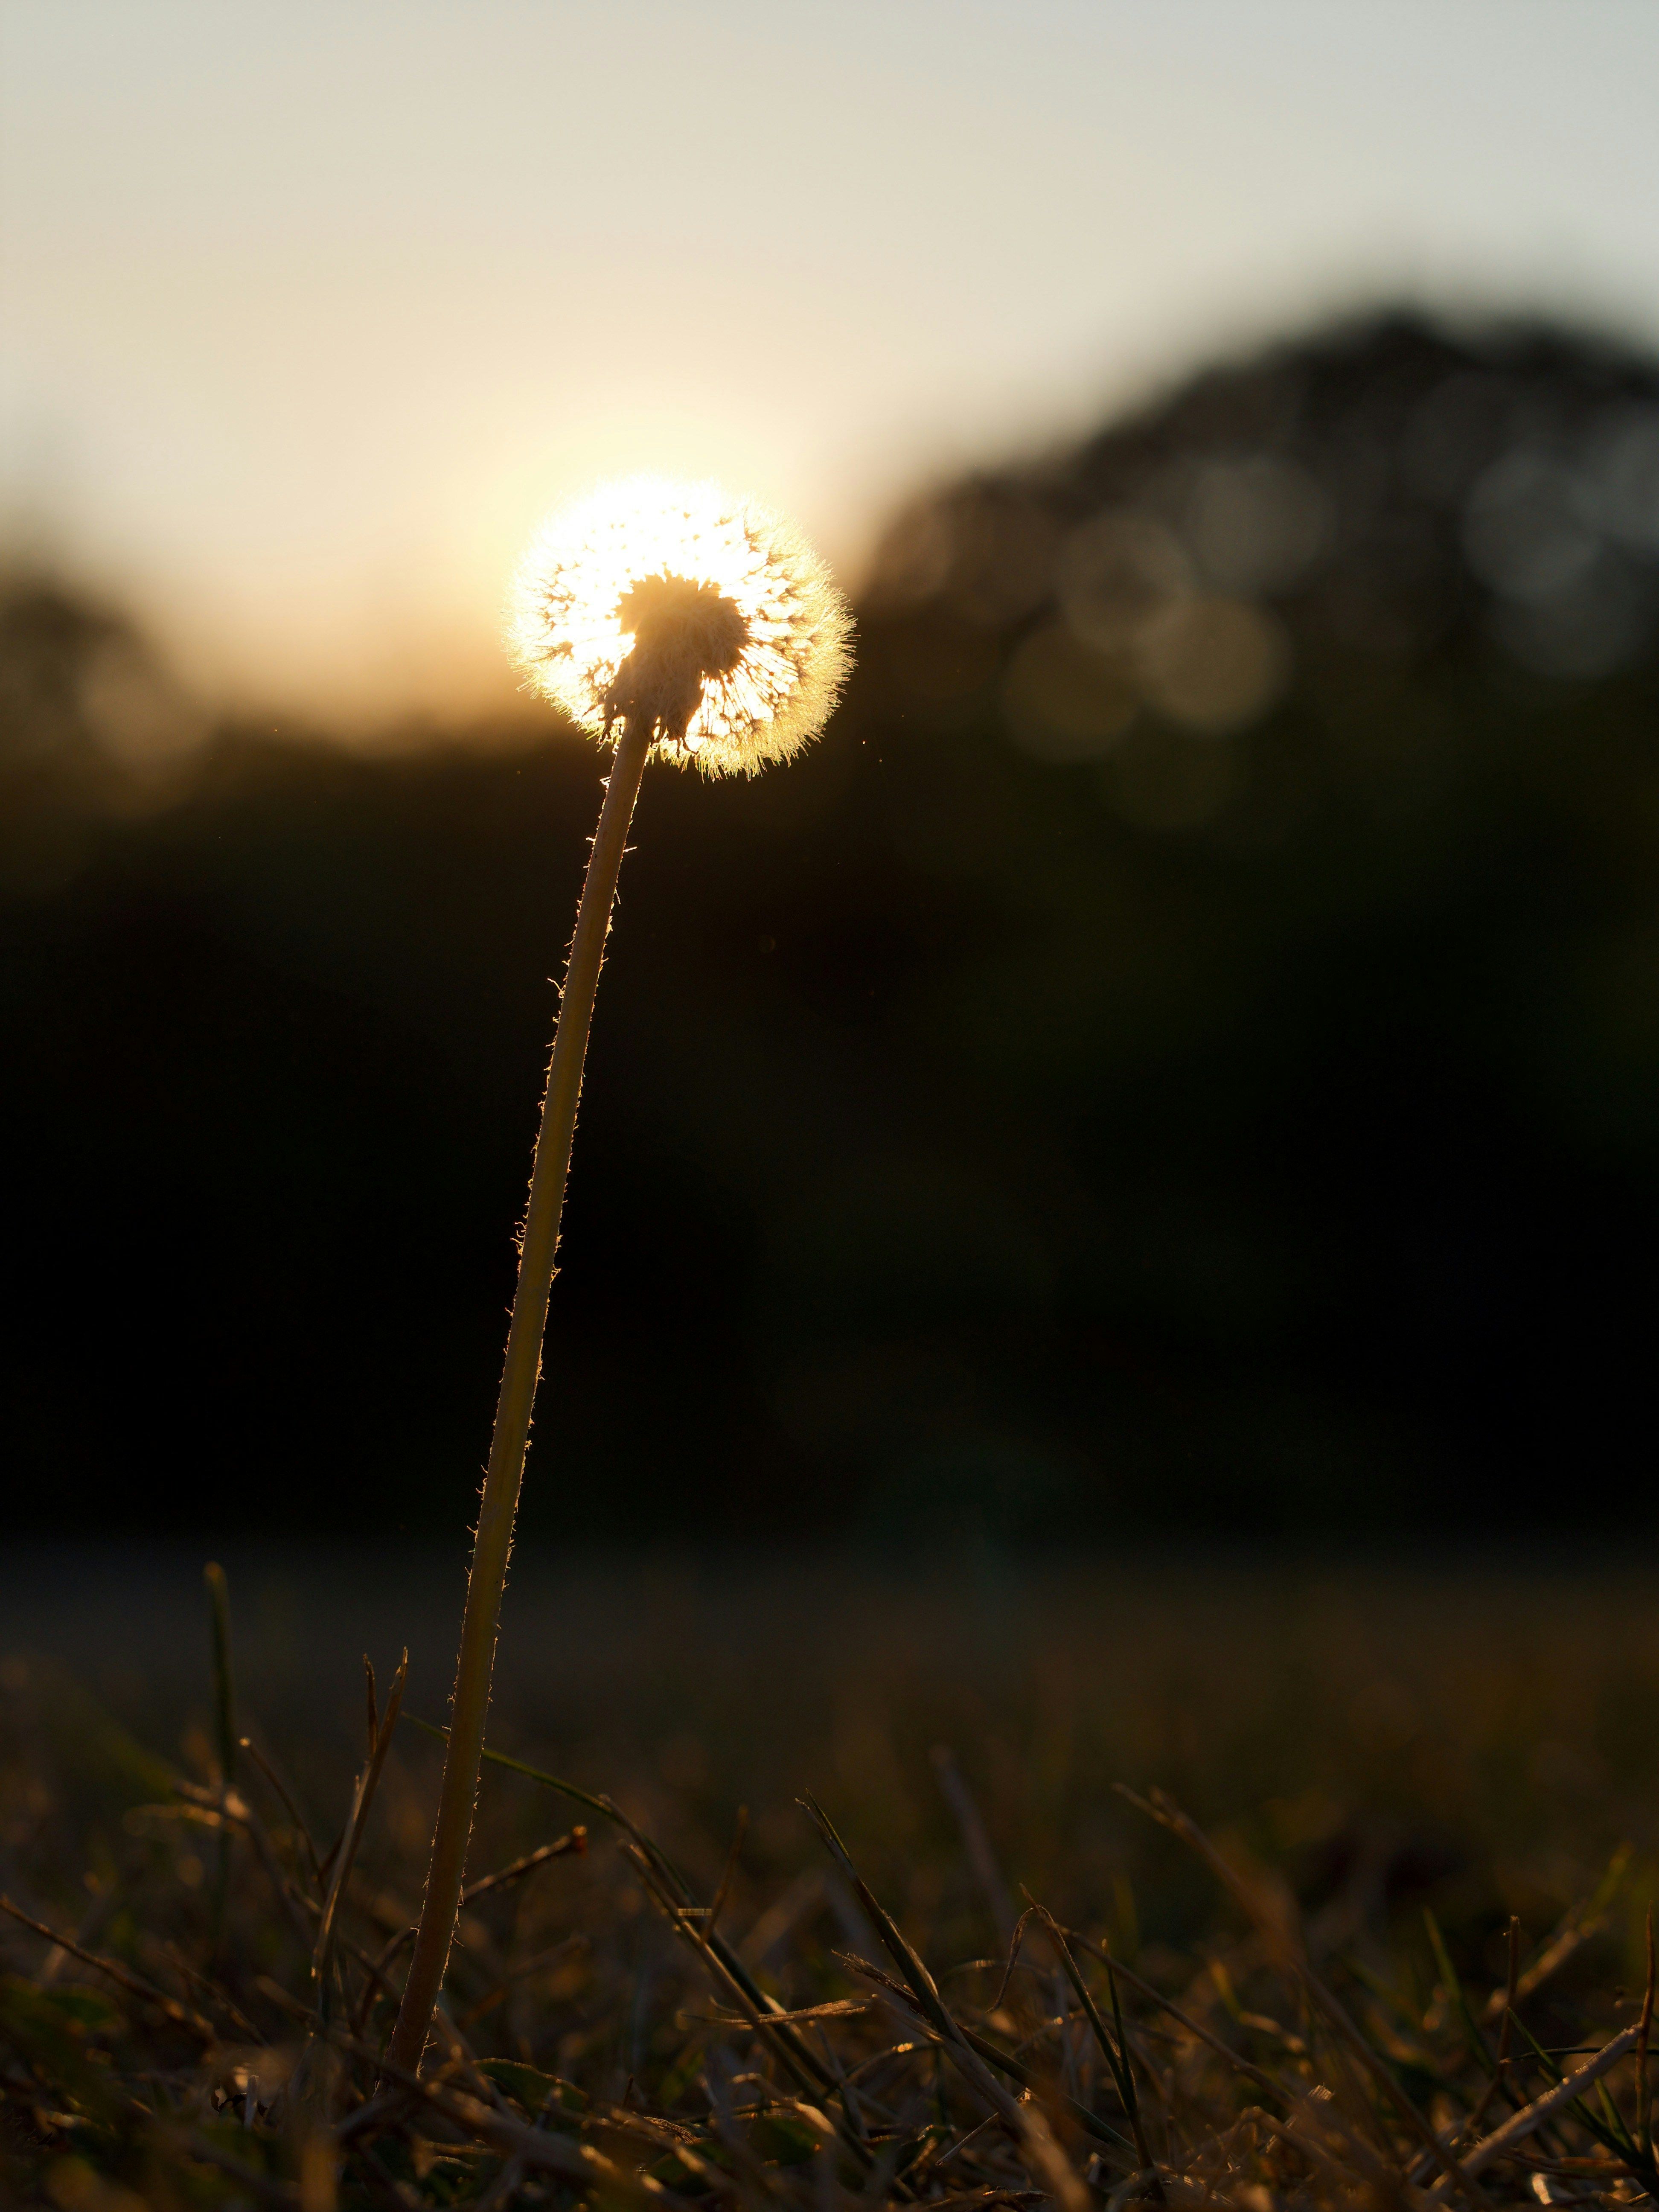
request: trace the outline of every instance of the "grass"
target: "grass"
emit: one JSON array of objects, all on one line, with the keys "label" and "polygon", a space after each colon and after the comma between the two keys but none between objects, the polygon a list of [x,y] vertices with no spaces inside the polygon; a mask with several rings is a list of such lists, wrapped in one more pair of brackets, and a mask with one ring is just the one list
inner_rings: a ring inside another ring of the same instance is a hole
[{"label": "grass", "polygon": [[[2,1865],[13,1912],[0,1934],[1,2187],[9,2201],[100,2212],[167,2206],[726,2203],[833,2212],[857,2203],[1287,2205],[1636,2202],[1656,2185],[1639,2053],[1659,1815],[1659,1590],[1608,1563],[1499,1571],[1208,1566],[1177,1560],[906,1571],[852,1559],[520,1571],[512,1595],[484,1796],[437,2051],[421,2085],[381,2069],[430,1828],[448,1624],[421,1568],[325,1585],[297,1564],[246,1562],[200,1600],[186,1681],[172,1615],[146,1649],[96,1576],[34,1571],[38,1653],[5,1661]],[[331,1655],[346,1618],[418,1644],[410,1670],[340,1680]],[[1549,2102],[1599,2052],[1607,2070]]]}]

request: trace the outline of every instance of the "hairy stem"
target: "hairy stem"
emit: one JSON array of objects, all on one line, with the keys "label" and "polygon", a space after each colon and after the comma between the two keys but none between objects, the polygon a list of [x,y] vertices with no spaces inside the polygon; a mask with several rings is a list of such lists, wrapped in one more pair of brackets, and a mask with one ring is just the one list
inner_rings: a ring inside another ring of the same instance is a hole
[{"label": "hairy stem", "polygon": [[410,1970],[386,2058],[392,2066],[416,2070],[424,2050],[453,1936],[477,1791],[501,1605],[542,1356],[542,1346],[591,1018],[627,834],[654,729],[650,717],[629,718],[615,756],[582,890],[561,999],[520,1249],[520,1267],[465,1610],[441,1795],[422,1912]]}]

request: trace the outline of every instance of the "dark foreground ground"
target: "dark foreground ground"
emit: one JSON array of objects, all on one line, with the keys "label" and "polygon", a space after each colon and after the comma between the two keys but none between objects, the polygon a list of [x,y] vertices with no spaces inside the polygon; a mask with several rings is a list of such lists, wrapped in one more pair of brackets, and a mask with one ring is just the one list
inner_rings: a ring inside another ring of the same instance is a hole
[{"label": "dark foreground ground", "polygon": [[[896,1970],[872,1914],[796,1800],[810,1791],[842,1833],[860,1875],[929,1960],[954,2015],[1028,2067],[1077,2185],[1103,2197],[1142,2170],[1124,2100],[1082,2014],[1055,2027],[1056,1956],[1036,1934],[1029,1984],[966,1963],[1003,1953],[1023,1887],[1245,2061],[1244,2073],[1125,1985],[1151,2157],[1176,2201],[1423,2201],[1436,2177],[1412,2125],[1482,2135],[1580,2057],[1510,2057],[1500,2092],[1485,2088],[1498,2056],[1511,1917],[1523,1972],[1566,1931],[1521,2014],[1546,2051],[1585,2054],[1638,2016],[1644,1977],[1641,1924],[1659,1865],[1659,1576],[1611,1559],[1420,1566],[1136,1558],[1065,1566],[994,1559],[935,1576],[868,1559],[625,1562],[522,1557],[506,1618],[493,1741],[513,1755],[617,1802],[706,1900],[724,1885],[720,1927],[768,1994],[791,2007],[870,1995],[846,1954]],[[679,2125],[714,2158],[713,2179],[670,2159],[654,2169],[672,2194],[822,2203],[854,2187],[955,2202],[1067,2192],[1006,2115],[935,2177],[931,2166],[989,2107],[902,2007],[811,2023],[815,2063],[870,2067],[860,2124],[888,2164],[872,2178],[799,2115],[793,2149],[762,2129],[832,2100],[744,2026],[741,1996],[674,1928],[619,1829],[516,1772],[489,1771],[471,1869],[482,1875],[586,1823],[589,1843],[478,1900],[450,1977],[462,2102],[350,2130],[373,2078],[347,2047],[377,2048],[390,2019],[368,1967],[411,1917],[436,1779],[435,1746],[408,1718],[441,1721],[461,1586],[453,1559],[263,1552],[228,1557],[240,1720],[283,1774],[320,1856],[339,1832],[364,1750],[363,1651],[386,1688],[402,1646],[411,1654],[407,1696],[345,1899],[329,2016],[336,2072],[319,2091],[303,2015],[318,2000],[299,1942],[323,1895],[294,1814],[241,1753],[222,1934],[217,1936],[221,1802],[200,1562],[187,1552],[13,1550],[0,1568],[4,1732],[0,1885],[33,1915],[198,2010],[218,2040],[204,2054],[133,1996],[15,1923],[0,1933],[9,1983],[10,2094],[35,2083],[7,2150],[19,2199],[121,2212],[91,2181],[155,2203],[505,2202],[585,2195],[477,2118],[483,2083],[498,2118],[547,2130],[555,2076],[568,2082],[554,2127],[616,2161],[611,2194],[639,2193],[640,2128]],[[1571,2118],[1528,2136],[1532,2166],[1493,2161],[1483,2184],[1504,2201],[1632,2201],[1640,2192],[1641,2117],[1631,2063],[1608,2076],[1638,2150],[1635,2168]],[[151,2084],[125,2113],[77,2114],[74,2087],[53,2088],[39,2008],[87,1989],[102,2006],[74,2031]],[[1114,1790],[1165,1791],[1212,1837],[1242,1887]],[[1339,2044],[1285,1945],[1337,1990],[1394,2087]]]}]

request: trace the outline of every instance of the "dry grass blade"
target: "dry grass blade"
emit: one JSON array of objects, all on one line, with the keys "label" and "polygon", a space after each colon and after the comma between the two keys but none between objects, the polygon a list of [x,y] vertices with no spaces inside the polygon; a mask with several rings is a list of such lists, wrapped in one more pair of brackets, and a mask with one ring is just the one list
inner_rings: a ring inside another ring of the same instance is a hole
[{"label": "dry grass blade", "polygon": [[746,1806],[739,1806],[735,1829],[720,1882],[708,1911],[704,1930],[706,1936],[712,1936],[726,1902],[749,1825],[749,1813]]},{"label": "dry grass blade", "polygon": [[[1133,2148],[1126,2139],[1084,2106],[1054,2087],[1036,2070],[1000,2048],[976,2031],[947,2015],[949,2025],[942,2029],[924,2014],[911,1991],[867,1961],[842,1953],[842,1964],[876,1985],[908,2027],[920,2029],[931,2043],[951,2055],[958,2041],[970,2057],[1008,2076],[1028,2095],[1045,2095],[1097,2142],[1120,2151]],[[994,2082],[995,2096],[987,2100],[999,2117],[1006,2117],[1008,2099]],[[971,2076],[977,2087],[979,2076]]]},{"label": "dry grass blade", "polygon": [[1088,2108],[1043,2081],[1038,2071],[1000,2047],[964,2022],[956,2024],[966,2045],[979,2057],[1019,2084],[1027,2094],[1045,2094],[1101,2144],[1120,2150],[1129,2148],[1126,2139]]},{"label": "dry grass blade", "polygon": [[1001,1978],[990,2008],[992,2011],[1000,2010],[1006,1998],[1009,1984],[1018,1963],[1027,1925],[1035,1914],[1035,1907],[1028,1906],[1015,1923],[1008,1939],[1006,1957]]},{"label": "dry grass blade", "polygon": [[1120,1795],[1188,1844],[1223,1882],[1269,1941],[1279,1946],[1319,2011],[1376,2083],[1408,2130],[1449,2182],[1483,2212],[1492,2212],[1489,2198],[1431,2129],[1336,1997],[1314,1972],[1306,1957],[1299,1931],[1232,1869],[1205,1834],[1165,1793],[1155,1790],[1144,1800],[1120,1785]]},{"label": "dry grass blade", "polygon": [[865,1962],[854,1962],[894,2005],[907,2026],[918,2026],[951,2059],[971,2088],[1018,2141],[1021,2132],[1021,2106],[996,2081],[978,2053],[973,2049],[962,2028],[939,2004],[937,2019],[926,2010],[910,1991]]},{"label": "dry grass blade", "polygon": [[316,1915],[320,1909],[315,1899],[297,1891],[285,1873],[264,1824],[240,1795],[233,1792],[227,1795],[222,1809],[224,1817],[239,1824],[252,1843],[262,1869],[301,1946],[309,1953],[314,1944],[314,1932],[306,1915]]},{"label": "dry grass blade", "polygon": [[134,1997],[161,2012],[170,2021],[210,2045],[218,2040],[218,2033],[205,2018],[117,1961],[91,1951],[18,1907],[9,1898],[0,1894],[0,1910],[63,1951],[103,1975]]},{"label": "dry grass blade", "polygon": [[693,2212],[690,2202],[647,2176],[621,2166],[589,2145],[572,2142],[569,2138],[519,2120],[484,2098],[447,2087],[441,2077],[422,2078],[349,2038],[325,2032],[325,2040],[348,2055],[369,2063],[381,2075],[471,2137],[522,2160],[527,2166],[632,2203],[651,2206],[654,2212]]},{"label": "dry grass blade", "polygon": [[[1031,2177],[1066,2212],[1085,2212],[1091,2199],[1077,2167],[1072,2164],[1036,2099],[1034,2081],[1023,2097],[1011,2097],[941,2003],[942,2028],[921,2017],[918,2008],[901,1988],[882,1979],[887,1999],[900,2008],[900,2017],[918,2017],[969,2086],[1018,2143]],[[1091,2132],[1098,2132],[1092,2118],[1069,2100],[1061,2100],[1072,2113],[1091,2123]]]},{"label": "dry grass blade", "polygon": [[826,2086],[842,2105],[844,2118],[836,2131],[845,2146],[867,2171],[875,2161],[848,2085],[818,2063],[810,2070],[799,2062],[805,2047],[775,2000],[750,1997],[746,1978],[735,1975],[719,1946],[710,1941],[698,1918],[676,1902],[646,1851],[635,1845],[630,1854],[647,1888],[673,1928],[700,1955],[715,1980],[737,1997],[744,2023],[759,2039],[770,2044],[796,2087],[810,2093]]},{"label": "dry grass blade", "polygon": [[1097,1959],[1150,2003],[1161,2009],[1187,2032],[1273,2097],[1293,2104],[1305,2091],[1279,2081],[1229,2046],[1223,2039],[1117,1960],[1109,1960],[1103,1949],[1079,1930],[1066,1930],[1069,1942]]},{"label": "dry grass blade", "polygon": [[724,2081],[711,2053],[711,2062],[702,2085],[709,2104],[712,2130],[722,2147],[735,2177],[746,2185],[751,2201],[780,2204],[787,2201],[763,2161],[754,2153],[739,2124],[728,2083]]},{"label": "dry grass blade", "polygon": [[1299,1962],[1300,1975],[1316,2006],[1383,2094],[1402,2121],[1448,2180],[1473,2203],[1491,2212],[1490,2202],[1458,2160],[1440,2140],[1334,1994],[1322,1983],[1304,1960]]},{"label": "dry grass blade", "polygon": [[988,2212],[992,2206],[1033,2207],[1044,2202],[1044,2192],[988,2186],[929,2199],[929,2212]]},{"label": "dry grass blade", "polygon": [[[618,1826],[643,1846],[649,1840],[609,1796],[588,1790],[487,1745],[483,1754],[484,1762],[520,1775],[588,1808]],[[447,1743],[448,1730],[411,1714],[409,1723],[441,1743]]]},{"label": "dry grass blade", "polygon": [[1477,2133],[1492,2106],[1500,2093],[1509,2095],[1510,2102],[1516,2102],[1509,2087],[1509,2055],[1517,1995],[1521,1932],[1519,1920],[1511,1914],[1507,1929],[1507,1979],[1504,1994],[1504,2003],[1493,2069],[1483,2093],[1469,2118],[1466,2130],[1471,2136]]},{"label": "dry grass blade", "polygon": [[288,1815],[295,1833],[304,1846],[314,1885],[320,1894],[323,1887],[322,1863],[314,1842],[289,1790],[260,1747],[247,1736],[239,1739],[240,1749],[246,1752]]},{"label": "dry grass blade", "polygon": [[924,2016],[950,2039],[959,2039],[959,2032],[945,2010],[940,1994],[927,1969],[863,1880],[836,1831],[816,1801],[809,1796],[800,1800],[871,1919],[883,1942],[906,1979]]},{"label": "dry grass blade", "polygon": [[[668,1854],[607,1796],[588,1791],[534,1765],[485,1747],[483,1759],[586,1806],[622,1831],[638,1856],[637,1863],[648,1871],[647,1887],[678,1933],[688,1936],[687,1915],[706,1918],[694,1903],[690,1886]],[[846,2105],[842,2081],[796,2031],[786,2023],[772,2032],[796,2086],[836,2097],[843,2103],[857,2156],[869,2159],[856,2116]],[[700,1952],[741,2004],[751,2008],[767,2022],[785,2009],[762,1990],[744,1962],[723,1936],[706,1927],[696,1939]],[[447,1741],[446,1731],[411,1716],[417,1729],[440,1741]]]},{"label": "dry grass blade", "polygon": [[930,1757],[942,1792],[957,1821],[968,1862],[989,1910],[1000,1941],[1006,1947],[1011,1942],[1017,1920],[1012,1900],[976,1802],[962,1776],[952,1750],[944,1744],[933,1747]]},{"label": "dry grass blade", "polygon": [[387,1699],[384,1718],[378,1725],[355,1795],[351,1811],[334,1856],[333,1870],[316,1938],[313,1965],[313,1978],[318,1986],[319,2007],[325,2002],[328,1966],[340,1903],[353,1867],[398,1719],[409,1665],[409,1654],[405,1648]]},{"label": "dry grass blade", "polygon": [[[234,1785],[237,1738],[228,1591],[224,1571],[217,1563],[210,1563],[204,1570],[210,1605],[212,1679],[216,1749],[222,1793],[228,1795]],[[231,1873],[231,1832],[222,1828],[217,1843],[210,1949],[216,1955],[223,1937]]]},{"label": "dry grass blade", "polygon": [[[719,2166],[701,2157],[692,2130],[653,2121],[647,2117],[616,2108],[595,2117],[595,2123],[635,2140],[649,2143],[659,2154],[669,2151],[685,2171],[712,2192],[729,2193],[731,2179]],[[826,2122],[824,2133],[832,2133]]]},{"label": "dry grass blade", "polygon": [[1494,1990],[1488,1998],[1483,2016],[1485,2025],[1494,2025],[1505,2008],[1527,2002],[1607,1924],[1606,1906],[1619,1887],[1629,1862],[1629,1850],[1622,1848],[1613,1857],[1594,1894],[1567,1914],[1559,1928],[1508,1990]]},{"label": "dry grass blade", "polygon": [[[768,2027],[810,2023],[833,2018],[854,2017],[866,2014],[871,2010],[871,2000],[854,1998],[836,2000],[767,2015],[763,2024]],[[714,2025],[738,2027],[751,2025],[751,2015],[748,2013],[716,2013],[695,2016]]]},{"label": "dry grass blade", "polygon": [[1358,2136],[1337,2126],[1330,2108],[1312,2094],[1300,2101],[1282,2122],[1267,2112],[1256,2115],[1264,2130],[1295,2150],[1310,2168],[1324,2175],[1336,2203],[1352,2203],[1357,2195],[1376,2206],[1400,2206],[1404,2203],[1421,2203],[1421,2197],[1407,2197],[1395,2174]]},{"label": "dry grass blade", "polygon": [[[1516,2114],[1464,2154],[1460,2165],[1465,2175],[1480,2172],[1569,2106],[1627,2054],[1638,2048],[1642,2030],[1634,2025],[1614,2037],[1580,2069]],[[1444,2175],[1431,2188],[1431,2196],[1443,2197],[1450,2182]]]},{"label": "dry grass blade", "polygon": [[[1064,1931],[1046,1908],[1035,1905],[1115,2081],[1129,2123],[1142,2168],[1152,2168],[1155,2163],[1143,2129],[1131,2061],[1123,2037],[1121,2014],[1117,2018],[1118,2039],[1110,2037],[1067,1943]],[[1162,2191],[1155,2179],[1151,2189],[1155,2199],[1161,2201]],[[1110,1978],[1113,1967],[1108,1960],[1107,1972]],[[1114,2007],[1116,2011],[1116,1991],[1113,1988]]]},{"label": "dry grass blade", "polygon": [[238,2033],[256,2043],[260,2033],[258,2028],[222,1985],[194,1967],[183,1955],[177,1944],[168,1941],[162,1946],[167,1963],[182,1981],[221,2009]]},{"label": "dry grass blade", "polygon": [[1638,2144],[1650,2161],[1653,2160],[1652,2090],[1649,2066],[1649,2045],[1656,1998],[1656,1945],[1653,1908],[1650,1905],[1646,1912],[1645,1930],[1646,1979],[1643,2008],[1638,2027]]},{"label": "dry grass blade", "polygon": [[[1003,2120],[1046,2187],[1059,2191],[1069,2208],[1083,2187],[1036,2107],[1011,2098],[994,2077],[981,2050],[981,2038],[969,2036],[947,2009],[928,1970],[864,1881],[829,1818],[809,1796],[801,1801],[849,1881],[909,1988],[909,1996],[880,1976],[877,1983],[917,2015],[937,2039],[971,2089]],[[1065,2106],[1077,2115],[1091,2133],[1098,2133],[1099,2124],[1082,2106],[1066,2098]],[[1032,2092],[1039,2087],[1033,2078],[1024,2084]]]},{"label": "dry grass blade", "polygon": [[[1029,2165],[1063,2212],[1088,2212],[1092,2202],[1089,2191],[1054,2136],[1041,2108],[1032,2101],[1018,2106],[1021,2144]],[[1155,2175],[1150,2188],[1156,2200],[1162,2202],[1162,2191]]]},{"label": "dry grass blade", "polygon": [[[486,1745],[483,1759],[585,1806],[622,1831],[654,1875],[653,1896],[681,1929],[687,1914],[700,1915],[689,1881],[667,1853],[608,1796],[590,1791]],[[768,2017],[784,2009],[763,1991],[743,1960],[721,1934],[708,1929],[703,1948],[742,2002]],[[815,2089],[839,2097],[841,2083],[806,2042],[787,2027],[780,2032],[799,2079],[803,2072]],[[447,1741],[447,1732],[411,1715],[412,1725],[441,1741]]]},{"label": "dry grass blade", "polygon": [[[587,1846],[587,1830],[578,1825],[566,1835],[534,1850],[464,1888],[461,1898],[462,1906],[470,1906],[480,1899],[520,1880],[552,1859],[573,1854],[585,1855]],[[407,1940],[401,1935],[397,1941]]]},{"label": "dry grass blade", "polygon": [[234,1782],[239,1739],[235,1722],[235,1702],[228,1582],[222,1565],[210,1562],[204,1570],[204,1579],[209,1595],[211,1641],[211,1671],[214,1702],[216,1746],[222,1783],[228,1789]]},{"label": "dry grass blade", "polygon": [[1304,1949],[1299,1927],[1278,1907],[1281,1900],[1267,1897],[1230,1864],[1197,1824],[1163,1790],[1154,1786],[1145,1798],[1120,1783],[1115,1792],[1139,1812],[1181,1838],[1202,1861],[1255,1926],[1299,1963]]}]

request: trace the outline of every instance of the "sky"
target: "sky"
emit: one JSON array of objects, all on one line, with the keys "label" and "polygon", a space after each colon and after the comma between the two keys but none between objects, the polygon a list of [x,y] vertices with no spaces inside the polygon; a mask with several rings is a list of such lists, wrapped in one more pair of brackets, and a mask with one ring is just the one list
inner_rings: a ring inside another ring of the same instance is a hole
[{"label": "sky", "polygon": [[1372,301],[1412,297],[1457,313],[1544,308],[1659,342],[1659,6],[1655,0],[0,0],[0,549],[82,579],[137,611],[209,702],[374,728],[489,709],[513,696],[499,642],[502,596],[519,548],[547,507],[602,475],[641,469],[718,477],[794,514],[854,585],[883,520],[906,495],[967,463],[1042,447],[1212,357]]}]

